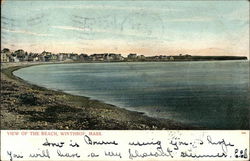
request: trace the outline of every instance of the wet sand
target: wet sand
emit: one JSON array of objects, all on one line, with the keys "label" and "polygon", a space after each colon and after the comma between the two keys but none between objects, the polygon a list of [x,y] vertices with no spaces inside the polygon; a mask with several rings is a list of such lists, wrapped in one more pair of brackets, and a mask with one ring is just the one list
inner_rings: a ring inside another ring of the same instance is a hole
[{"label": "wet sand", "polygon": [[58,91],[56,91],[30,84],[23,80],[13,75],[12,72],[21,68],[32,65],[29,63],[17,63],[9,64],[1,64],[1,129],[27,129],[31,130],[35,129],[73,130],[89,129],[108,130],[160,130],[169,129],[173,130],[180,129],[202,129],[204,128],[193,127],[179,123],[175,121],[166,119],[158,119],[149,117],[139,112],[130,111],[108,104],[95,100],[91,100],[87,97],[71,95]]}]

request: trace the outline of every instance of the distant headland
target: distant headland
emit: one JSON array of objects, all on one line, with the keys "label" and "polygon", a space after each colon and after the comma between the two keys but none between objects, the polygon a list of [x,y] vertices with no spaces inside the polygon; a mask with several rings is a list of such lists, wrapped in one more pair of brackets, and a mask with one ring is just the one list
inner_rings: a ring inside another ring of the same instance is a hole
[{"label": "distant headland", "polygon": [[21,49],[14,51],[10,51],[10,49],[6,48],[4,48],[1,52],[1,62],[57,62],[111,62],[154,62],[177,61],[198,61],[231,60],[247,60],[247,57],[243,56],[193,56],[188,54],[170,55],[145,56],[135,53],[131,53],[127,55],[127,57],[122,56],[122,54],[112,53],[95,53],[90,55],[83,53],[80,54],[76,53],[58,53],[56,54],[51,52],[43,51],[42,53],[38,53],[28,52]]}]

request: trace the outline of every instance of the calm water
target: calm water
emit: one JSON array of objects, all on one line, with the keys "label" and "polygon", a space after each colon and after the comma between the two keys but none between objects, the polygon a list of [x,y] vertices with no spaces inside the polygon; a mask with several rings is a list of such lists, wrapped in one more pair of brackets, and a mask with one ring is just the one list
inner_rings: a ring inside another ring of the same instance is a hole
[{"label": "calm water", "polygon": [[148,115],[155,117],[168,118],[189,124],[216,129],[250,129],[250,95],[248,83],[249,83],[249,61],[235,61],[213,62],[155,62],[124,63],[116,63],[62,64],[33,66],[15,71],[14,74],[31,83],[41,86],[66,92],[72,94],[86,96],[127,109],[144,112]]}]

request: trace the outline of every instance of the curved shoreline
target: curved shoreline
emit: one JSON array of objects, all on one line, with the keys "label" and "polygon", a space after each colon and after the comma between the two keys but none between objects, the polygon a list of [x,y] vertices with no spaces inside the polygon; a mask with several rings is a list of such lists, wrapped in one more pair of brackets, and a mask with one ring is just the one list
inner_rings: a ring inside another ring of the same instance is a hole
[{"label": "curved shoreline", "polygon": [[[32,84],[29,83],[14,75],[13,72],[22,68],[37,65],[42,65],[46,63],[40,63],[36,64],[27,64],[3,68],[1,72],[2,76],[1,80],[3,88],[3,93],[8,93],[3,95],[3,110],[1,110],[1,125],[2,129],[62,129],[66,130],[70,129],[73,130],[88,129],[111,130],[119,129],[120,130],[150,130],[155,129],[159,130],[164,129],[205,129],[203,128],[193,127],[176,122],[172,120],[164,119],[157,119],[144,115],[140,112],[132,111],[114,106],[97,100],[93,100],[84,96],[78,96],[62,92],[49,89]],[[20,121],[13,127],[9,121]],[[13,119],[13,117],[20,119]],[[7,89],[13,87],[13,89]],[[14,100],[15,104],[12,104]],[[7,117],[12,117],[11,119]]]}]

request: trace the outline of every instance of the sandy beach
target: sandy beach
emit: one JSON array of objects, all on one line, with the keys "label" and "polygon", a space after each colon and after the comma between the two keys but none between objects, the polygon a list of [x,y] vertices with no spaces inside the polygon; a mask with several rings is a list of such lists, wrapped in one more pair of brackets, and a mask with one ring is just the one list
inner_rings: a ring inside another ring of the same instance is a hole
[{"label": "sandy beach", "polygon": [[30,64],[26,63],[20,64],[16,63],[12,64],[2,64],[1,75],[1,129],[40,129],[75,130],[88,129],[111,130],[142,130],[187,129],[198,129],[200,128],[187,126],[172,120],[151,118],[139,112],[130,111],[108,104],[106,104],[97,100],[91,100],[87,97],[70,95],[62,92],[48,89],[34,85],[32,85],[13,75],[12,72],[21,68],[37,64]]}]

